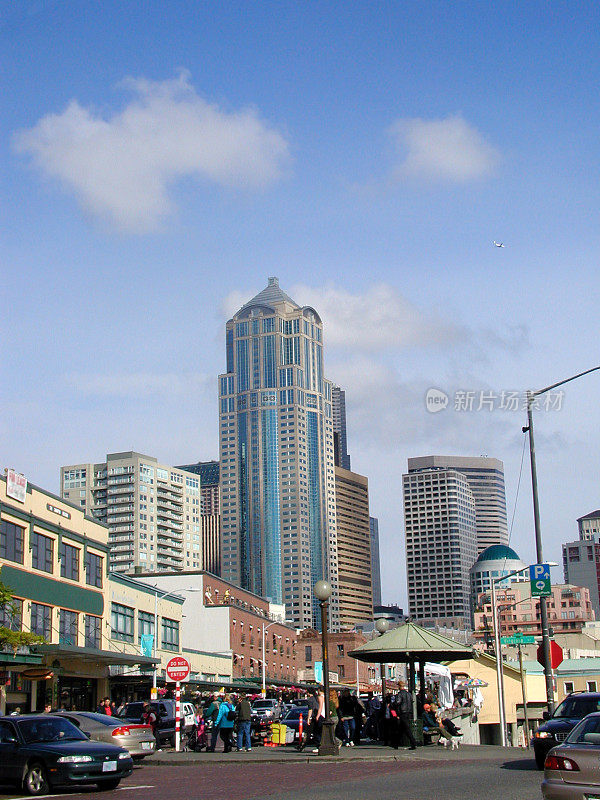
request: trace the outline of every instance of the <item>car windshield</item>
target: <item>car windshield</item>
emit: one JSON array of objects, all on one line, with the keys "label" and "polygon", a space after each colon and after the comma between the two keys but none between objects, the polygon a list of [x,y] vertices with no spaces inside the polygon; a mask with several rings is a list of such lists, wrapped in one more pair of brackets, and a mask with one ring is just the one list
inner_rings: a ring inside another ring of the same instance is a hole
[{"label": "car windshield", "polygon": [[581,719],[589,714],[600,710],[600,697],[578,696],[574,695],[566,698],[556,710],[552,718],[562,718]]},{"label": "car windshield", "polygon": [[134,704],[129,704],[124,707],[121,712],[116,715],[121,718],[130,717],[141,717],[143,710],[143,703],[132,703]]},{"label": "car windshield", "polygon": [[255,701],[252,707],[256,709],[265,708],[271,708],[275,705],[274,701],[267,700],[263,700],[261,701]]},{"label": "car windshield", "polygon": [[566,740],[568,742],[573,743],[593,745],[600,745],[600,716],[594,715],[584,719],[576,725],[570,733]]},{"label": "car windshield", "polygon": [[88,737],[84,734],[72,723],[68,720],[54,717],[37,717],[29,720],[22,720],[18,722],[19,729],[24,739],[27,744],[42,742],[57,742],[70,740],[87,741]]},{"label": "car windshield", "polygon": [[115,721],[114,718],[103,714],[92,712],[81,712],[78,716],[83,718],[88,719],[98,724],[104,725],[108,727],[119,727],[122,723]]},{"label": "car windshield", "polygon": [[306,719],[308,712],[308,708],[302,707],[297,707],[292,709],[286,714],[285,719],[288,720],[293,720],[298,719],[302,713],[304,719]]}]

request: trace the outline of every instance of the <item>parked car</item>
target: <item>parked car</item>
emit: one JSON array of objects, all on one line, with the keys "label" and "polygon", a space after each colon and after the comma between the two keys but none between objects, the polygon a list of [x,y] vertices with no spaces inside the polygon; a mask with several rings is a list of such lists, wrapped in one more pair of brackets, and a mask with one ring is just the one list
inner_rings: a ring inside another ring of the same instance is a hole
[{"label": "parked car", "polygon": [[141,760],[155,751],[156,740],[151,725],[131,723],[123,724],[123,720],[95,712],[62,712],[55,712],[72,722],[87,736],[93,740],[117,745],[128,750],[134,761]]},{"label": "parked car", "polygon": [[600,710],[600,693],[580,692],[569,694],[556,709],[552,717],[544,711],[544,723],[537,728],[532,737],[532,744],[538,769],[543,769],[546,756],[551,749],[558,744],[564,742],[577,723],[589,714]]},{"label": "parked car", "polygon": [[[151,701],[150,704],[158,716],[157,739],[161,745],[168,742],[171,746],[175,746],[175,700],[167,700]],[[133,702],[127,704],[122,710],[116,718],[120,719],[133,723],[142,723],[142,715],[145,704],[144,702]],[[180,717],[180,729],[183,733],[185,726],[185,719],[182,714]]]},{"label": "parked car", "polygon": [[251,716],[251,740],[252,744],[264,744],[264,741],[269,737],[271,732],[272,720],[269,720],[267,717],[256,715]]},{"label": "parked car", "polygon": [[59,716],[47,715],[12,716],[0,719],[0,782],[13,784],[32,795],[47,794],[50,789],[62,785],[84,785],[95,784],[101,789],[115,790],[121,780],[132,773],[133,761],[128,751],[121,747],[89,740],[85,734],[70,721]]},{"label": "parked car", "polygon": [[550,750],[545,760],[542,793],[545,800],[593,800],[600,797],[600,771],[598,767],[600,759],[600,713],[595,712],[587,716],[574,727],[564,742]]},{"label": "parked car", "polygon": [[276,699],[258,699],[253,702],[251,708],[251,715],[266,718],[271,721],[280,719],[281,707],[279,703]]},{"label": "parked car", "polygon": [[195,724],[195,708],[193,704],[189,702],[181,702],[181,712],[183,716],[185,726],[186,730],[192,728]]},{"label": "parked car", "polygon": [[298,738],[300,721],[300,717],[302,714],[303,722],[303,736],[306,736],[308,726],[308,722],[307,722],[309,710],[307,706],[293,706],[280,721],[294,731],[294,740]]}]

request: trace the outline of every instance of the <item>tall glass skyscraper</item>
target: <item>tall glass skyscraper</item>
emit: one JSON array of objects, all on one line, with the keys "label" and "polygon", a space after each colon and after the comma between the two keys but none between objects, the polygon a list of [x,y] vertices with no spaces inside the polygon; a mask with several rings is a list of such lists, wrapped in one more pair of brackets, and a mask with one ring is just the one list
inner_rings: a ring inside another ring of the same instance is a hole
[{"label": "tall glass skyscraper", "polygon": [[332,384],[325,379],[323,365],[323,327],[319,315],[312,307],[301,307],[280,289],[277,278],[271,277],[266,288],[243,306],[226,325],[226,373],[219,377],[222,549],[222,578],[286,606],[286,616],[298,627],[320,627],[319,607],[311,589],[316,581],[326,577],[333,585],[330,607],[330,625],[335,631],[339,626],[338,581],[332,399]]}]

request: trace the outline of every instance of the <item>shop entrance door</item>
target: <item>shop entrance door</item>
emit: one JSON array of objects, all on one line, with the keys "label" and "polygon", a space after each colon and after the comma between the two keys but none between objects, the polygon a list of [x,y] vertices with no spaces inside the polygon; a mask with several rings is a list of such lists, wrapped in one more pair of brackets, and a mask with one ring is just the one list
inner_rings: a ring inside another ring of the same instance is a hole
[{"label": "shop entrance door", "polygon": [[59,701],[59,708],[70,710],[76,709],[78,711],[95,711],[97,706],[97,680],[94,679],[60,676],[58,681]]}]

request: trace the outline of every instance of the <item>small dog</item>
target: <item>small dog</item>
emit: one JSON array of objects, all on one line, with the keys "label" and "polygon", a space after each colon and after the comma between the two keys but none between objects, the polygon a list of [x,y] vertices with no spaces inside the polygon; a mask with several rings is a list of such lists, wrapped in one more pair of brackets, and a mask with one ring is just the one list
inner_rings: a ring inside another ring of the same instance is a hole
[{"label": "small dog", "polygon": [[446,748],[450,747],[451,750],[458,750],[460,742],[460,737],[453,737],[449,739],[444,738],[441,740],[444,747]]}]

